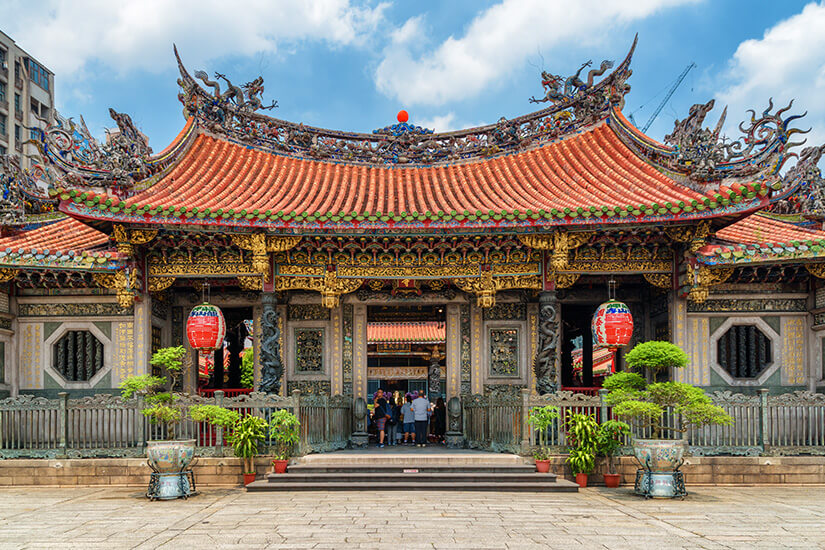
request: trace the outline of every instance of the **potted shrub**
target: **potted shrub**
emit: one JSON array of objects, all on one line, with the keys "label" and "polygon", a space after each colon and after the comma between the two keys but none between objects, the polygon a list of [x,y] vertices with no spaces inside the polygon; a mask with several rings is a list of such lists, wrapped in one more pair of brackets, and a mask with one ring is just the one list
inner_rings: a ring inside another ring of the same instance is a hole
[{"label": "potted shrub", "polygon": [[137,396],[142,397],[145,405],[141,413],[148,418],[153,425],[159,426],[154,435],[160,435],[164,439],[150,439],[147,443],[147,458],[150,466],[158,473],[174,473],[186,470],[194,457],[195,439],[178,440],[176,436],[177,427],[186,416],[185,406],[181,404],[180,395],[172,391],[177,388],[182,375],[187,371],[188,365],[184,365],[185,348],[180,346],[159,349],[153,354],[150,363],[163,369],[167,375],[163,377],[148,375],[131,376],[120,384],[122,398],[127,399]]},{"label": "potted shrub", "polygon": [[630,435],[630,426],[624,422],[615,420],[608,420],[600,425],[599,430],[596,437],[598,454],[605,456],[607,470],[604,474],[605,485],[610,488],[619,488],[621,475],[615,471],[614,456],[621,447],[623,442],[623,438]]},{"label": "potted shrub", "polygon": [[[675,471],[681,464],[686,445],[681,436],[690,428],[713,424],[730,425],[734,420],[719,407],[714,405],[702,389],[688,384],[677,382],[649,382],[635,372],[616,373],[605,379],[603,386],[609,390],[607,400],[616,416],[625,420],[644,432],[650,433],[650,438],[633,438],[634,455],[647,471]],[[632,369],[646,371],[650,380],[655,380],[657,374],[669,368],[682,368],[688,363],[687,355],[677,346],[668,342],[650,341],[635,346],[625,357],[627,365]],[[671,411],[675,422],[665,424],[664,419],[666,411]],[[664,438],[665,432],[669,435],[680,435],[679,439]]]},{"label": "potted shrub", "polygon": [[272,462],[275,473],[286,473],[288,462],[295,445],[300,441],[300,424],[296,416],[287,410],[281,409],[273,413],[270,422],[270,435],[271,441],[275,448],[274,458]]},{"label": "potted shrub", "polygon": [[546,431],[558,417],[559,413],[558,408],[554,406],[549,405],[542,407],[534,407],[530,410],[528,418],[528,423],[538,432],[539,444],[538,448],[534,451],[534,456],[537,472],[542,473],[548,473],[550,464],[550,453],[546,444],[547,436]]},{"label": "potted shrub", "polygon": [[588,474],[594,470],[597,450],[597,437],[599,426],[593,414],[573,413],[568,413],[566,420],[567,434],[571,447],[567,461],[576,479],[576,483],[583,487],[587,487]]}]

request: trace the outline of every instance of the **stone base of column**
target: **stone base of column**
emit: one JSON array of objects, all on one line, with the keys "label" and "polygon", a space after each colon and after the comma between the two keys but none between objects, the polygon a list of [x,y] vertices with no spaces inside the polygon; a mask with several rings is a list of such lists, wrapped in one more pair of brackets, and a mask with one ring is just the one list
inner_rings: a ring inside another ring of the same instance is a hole
[{"label": "stone base of column", "polygon": [[464,438],[462,432],[450,432],[448,431],[445,435],[446,444],[448,448],[464,448],[465,444]]},{"label": "stone base of column", "polygon": [[367,447],[369,439],[369,435],[365,432],[354,432],[351,437],[351,441],[352,447],[357,448],[363,448]]}]

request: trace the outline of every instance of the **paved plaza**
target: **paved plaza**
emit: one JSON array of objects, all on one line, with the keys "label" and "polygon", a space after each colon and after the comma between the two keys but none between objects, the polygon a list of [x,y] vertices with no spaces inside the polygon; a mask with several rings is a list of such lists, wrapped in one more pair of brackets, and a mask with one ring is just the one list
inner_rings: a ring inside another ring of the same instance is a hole
[{"label": "paved plaza", "polygon": [[444,549],[615,548],[653,549],[690,548],[720,549],[735,548],[825,548],[825,487],[706,487],[693,489],[686,501],[641,500],[625,489],[588,488],[577,494],[550,494],[470,492],[363,493],[349,492],[247,493],[240,489],[208,489],[189,501],[149,503],[138,490],[126,488],[21,488],[0,490],[0,548],[107,548],[190,548],[212,550],[227,548],[304,548],[327,549],[380,547]]}]

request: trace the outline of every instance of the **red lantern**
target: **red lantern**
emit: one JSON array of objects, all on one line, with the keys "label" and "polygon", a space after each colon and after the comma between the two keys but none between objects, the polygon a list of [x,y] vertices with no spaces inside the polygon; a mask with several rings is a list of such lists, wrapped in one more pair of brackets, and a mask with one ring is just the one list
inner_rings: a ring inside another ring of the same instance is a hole
[{"label": "red lantern", "polygon": [[186,325],[188,339],[192,348],[201,351],[210,351],[222,347],[226,331],[226,326],[223,314],[219,308],[208,303],[204,303],[193,308],[188,317]]},{"label": "red lantern", "polygon": [[611,299],[600,305],[594,314],[592,321],[593,344],[614,350],[620,347],[626,346],[630,342],[633,332],[633,320],[630,310],[625,304],[614,299]]},{"label": "red lantern", "polygon": [[397,119],[399,123],[405,123],[408,121],[409,117],[408,112],[405,110],[400,110],[397,115]]}]

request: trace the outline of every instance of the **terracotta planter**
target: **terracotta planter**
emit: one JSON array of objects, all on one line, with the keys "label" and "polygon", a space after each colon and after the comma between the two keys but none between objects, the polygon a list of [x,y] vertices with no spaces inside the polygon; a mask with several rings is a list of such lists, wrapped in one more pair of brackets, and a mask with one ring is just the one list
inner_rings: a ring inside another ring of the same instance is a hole
[{"label": "terracotta planter", "polygon": [[279,474],[285,474],[287,471],[288,460],[273,460],[272,462],[274,470],[274,473]]},{"label": "terracotta planter", "polygon": [[550,460],[549,459],[545,460],[535,460],[536,468],[538,473],[548,473],[550,466]]},{"label": "terracotta planter", "polygon": [[582,488],[587,488],[588,474],[581,473],[577,473],[575,477],[576,481],[577,484]]},{"label": "terracotta planter", "polygon": [[248,485],[256,480],[256,474],[257,473],[253,472],[251,473],[243,473],[243,480],[244,486]]},{"label": "terracotta planter", "polygon": [[616,474],[607,473],[603,474],[606,487],[611,488],[617,488],[620,486],[621,478],[621,474]]}]

